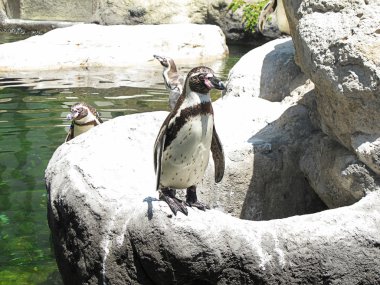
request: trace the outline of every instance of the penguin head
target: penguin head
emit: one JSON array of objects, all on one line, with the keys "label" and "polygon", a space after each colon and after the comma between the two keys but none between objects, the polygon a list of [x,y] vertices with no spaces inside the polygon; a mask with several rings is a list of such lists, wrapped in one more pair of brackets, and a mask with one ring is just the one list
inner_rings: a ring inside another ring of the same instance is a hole
[{"label": "penguin head", "polygon": [[164,68],[172,71],[175,72],[177,71],[177,69],[173,59],[169,57],[161,56],[157,55],[153,55],[153,57],[157,59]]},{"label": "penguin head", "polygon": [[213,70],[207,67],[203,66],[198,66],[200,67],[193,68],[188,74],[187,78],[190,89],[193,91],[204,94],[208,93],[210,90],[214,88],[219,90],[223,90],[226,88],[225,87],[222,81],[215,76]]},{"label": "penguin head", "polygon": [[84,103],[77,103],[73,105],[70,110],[71,112],[67,115],[67,119],[70,120],[80,120],[88,116],[89,113],[91,113],[90,107]]},{"label": "penguin head", "polygon": [[157,55],[153,55],[153,57],[157,59],[163,67],[164,67],[168,68],[170,64],[170,58],[169,58],[162,56]]}]

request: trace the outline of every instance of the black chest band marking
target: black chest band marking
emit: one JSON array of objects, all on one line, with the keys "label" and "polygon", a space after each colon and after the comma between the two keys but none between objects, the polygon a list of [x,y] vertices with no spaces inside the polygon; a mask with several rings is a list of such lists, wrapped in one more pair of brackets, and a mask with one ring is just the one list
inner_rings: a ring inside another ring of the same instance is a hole
[{"label": "black chest band marking", "polygon": [[167,148],[176,137],[181,128],[182,128],[191,117],[195,117],[201,115],[213,115],[213,111],[212,107],[211,102],[203,102],[195,106],[185,108],[185,109],[181,110],[180,114],[177,118],[176,116],[174,123],[168,126],[164,148],[164,150]]}]

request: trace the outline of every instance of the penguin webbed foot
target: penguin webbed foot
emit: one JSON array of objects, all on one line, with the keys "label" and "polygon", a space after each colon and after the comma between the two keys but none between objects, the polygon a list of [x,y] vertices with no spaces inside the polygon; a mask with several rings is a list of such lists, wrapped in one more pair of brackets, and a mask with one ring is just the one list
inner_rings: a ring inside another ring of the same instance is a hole
[{"label": "penguin webbed foot", "polygon": [[173,189],[165,188],[160,190],[160,200],[162,200],[166,202],[174,214],[175,216],[179,210],[180,211],[187,216],[188,215],[188,211],[185,203],[181,200],[175,197],[176,191]]},{"label": "penguin webbed foot", "polygon": [[194,186],[190,186],[192,187],[187,188],[186,200],[186,204],[191,207],[195,207],[203,211],[207,210],[205,209],[210,209],[210,208],[207,204],[201,203],[203,202],[198,201],[196,193],[196,187]]},{"label": "penguin webbed foot", "polygon": [[206,211],[206,209],[208,210],[211,208],[208,205],[199,201],[193,202],[188,202],[187,200],[186,204],[191,207],[195,207],[199,209],[199,210]]}]

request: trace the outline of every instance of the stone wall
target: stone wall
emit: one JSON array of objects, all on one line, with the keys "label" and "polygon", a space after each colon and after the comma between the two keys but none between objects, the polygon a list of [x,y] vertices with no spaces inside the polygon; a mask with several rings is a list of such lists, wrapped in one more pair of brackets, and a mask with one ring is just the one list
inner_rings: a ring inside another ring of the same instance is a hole
[{"label": "stone wall", "polygon": [[[242,13],[240,10],[233,13],[227,9],[231,0],[204,0],[200,1],[188,0],[164,0],[159,2],[152,0],[147,1],[137,0],[83,0],[79,1],[75,0],[60,1],[54,0],[0,0],[4,7],[0,7],[0,15],[3,14],[9,19],[21,19],[24,21],[39,20],[48,21],[93,22],[105,25],[124,24],[130,25],[137,24],[174,24],[181,23],[212,24],[220,26],[229,41],[252,40],[252,33],[245,32],[243,28]],[[17,25],[23,27],[23,22],[17,22]],[[45,32],[46,28],[41,31],[37,30],[37,32]],[[4,22],[0,16],[0,24]],[[6,26],[3,30],[9,30]],[[8,24],[15,25],[8,22]]]},{"label": "stone wall", "polygon": [[[53,1],[29,0],[17,0],[16,2],[12,1],[8,1],[8,5],[12,8],[11,12],[14,12],[10,16],[13,18],[18,18],[28,20],[49,20],[72,21],[90,21],[91,18],[95,10],[96,4],[96,0],[69,0]],[[19,5],[17,8],[17,3]]]}]

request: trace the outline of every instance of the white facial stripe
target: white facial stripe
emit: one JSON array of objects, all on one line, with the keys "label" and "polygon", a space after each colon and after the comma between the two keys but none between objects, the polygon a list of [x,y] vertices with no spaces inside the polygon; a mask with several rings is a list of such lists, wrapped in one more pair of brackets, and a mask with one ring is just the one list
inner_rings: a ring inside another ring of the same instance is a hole
[{"label": "white facial stripe", "polygon": [[[191,77],[200,75],[201,74],[205,74],[205,72],[195,72],[197,73],[193,73],[191,76]],[[206,76],[206,77],[210,78],[215,76],[211,73],[207,73]]]},{"label": "white facial stripe", "polygon": [[198,73],[194,73],[190,76],[192,77],[197,76],[204,73],[205,72],[196,72]]}]

